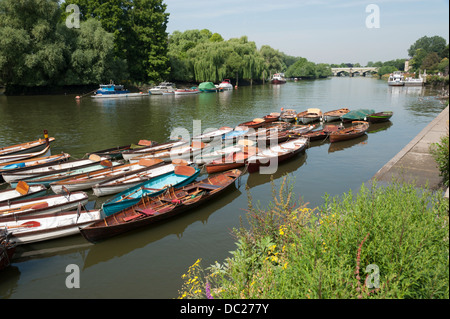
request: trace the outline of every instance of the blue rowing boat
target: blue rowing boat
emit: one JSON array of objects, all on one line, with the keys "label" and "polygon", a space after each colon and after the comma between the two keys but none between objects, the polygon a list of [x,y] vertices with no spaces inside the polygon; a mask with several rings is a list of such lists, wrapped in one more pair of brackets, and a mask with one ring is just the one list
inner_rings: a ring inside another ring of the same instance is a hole
[{"label": "blue rowing boat", "polygon": [[120,193],[111,199],[102,204],[102,208],[104,215],[109,216],[138,203],[143,197],[153,197],[162,193],[171,186],[176,188],[184,186],[194,181],[200,173],[200,169],[189,166],[177,166],[174,171],[154,178],[139,184]]}]

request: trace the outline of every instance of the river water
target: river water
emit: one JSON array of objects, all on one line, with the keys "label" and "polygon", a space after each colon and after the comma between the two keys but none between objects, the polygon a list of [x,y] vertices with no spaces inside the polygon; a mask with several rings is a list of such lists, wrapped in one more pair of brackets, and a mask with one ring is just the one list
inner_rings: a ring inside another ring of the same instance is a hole
[{"label": "river water", "polygon": [[[0,298],[176,298],[182,283],[181,275],[200,257],[204,266],[223,261],[236,246],[230,230],[239,226],[240,217],[245,218],[247,203],[246,185],[254,201],[264,207],[268,205],[272,192],[271,178],[277,187],[286,173],[294,183],[293,192],[311,207],[322,205],[324,193],[334,196],[350,190],[357,191],[362,183],[369,181],[378,170],[396,154],[445,108],[435,97],[436,93],[427,88],[405,87],[388,87],[386,82],[374,78],[344,77],[309,81],[289,82],[283,85],[270,84],[241,87],[229,92],[202,94],[190,96],[152,96],[117,100],[101,101],[87,97],[77,101],[74,95],[8,97],[0,94],[0,147],[28,141],[42,137],[44,128],[56,139],[52,148],[52,154],[67,152],[74,158],[82,158],[86,153],[116,146],[135,143],[142,139],[164,142],[170,138],[172,130],[182,127],[193,133],[193,120],[201,120],[202,129],[236,125],[284,108],[293,108],[300,112],[312,107],[320,108],[323,112],[343,107],[351,109],[370,108],[379,111],[394,111],[391,122],[371,126],[367,135],[356,139],[331,145],[327,142],[313,142],[303,155],[280,165],[274,175],[244,174],[239,187],[231,190],[216,200],[176,218],[96,244],[91,244],[79,235],[19,247],[12,265],[0,273]],[[80,271],[80,288],[67,288],[66,279],[72,272],[67,265],[76,265]],[[90,195],[90,207],[98,207],[105,199]]]}]

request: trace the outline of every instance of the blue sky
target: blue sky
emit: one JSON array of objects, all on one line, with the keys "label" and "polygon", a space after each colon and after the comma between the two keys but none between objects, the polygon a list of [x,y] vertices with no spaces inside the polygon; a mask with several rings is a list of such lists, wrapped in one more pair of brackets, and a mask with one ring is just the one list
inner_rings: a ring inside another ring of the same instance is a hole
[{"label": "blue sky", "polygon": [[[229,0],[217,1],[195,0],[163,0],[167,7],[166,12],[170,13],[167,31],[171,33],[176,30],[181,31],[193,29],[209,29],[212,33],[217,32],[226,40],[246,35],[249,41],[254,41],[258,48],[266,45],[292,56],[300,56],[316,63],[337,63],[348,62],[365,64],[369,61],[386,61],[399,58],[408,58],[407,50],[419,37],[439,35],[449,41],[449,0],[443,0],[290,0]],[[366,7],[372,3],[379,8],[379,28],[367,28],[366,20],[373,22],[374,11],[370,10],[366,13]]]}]

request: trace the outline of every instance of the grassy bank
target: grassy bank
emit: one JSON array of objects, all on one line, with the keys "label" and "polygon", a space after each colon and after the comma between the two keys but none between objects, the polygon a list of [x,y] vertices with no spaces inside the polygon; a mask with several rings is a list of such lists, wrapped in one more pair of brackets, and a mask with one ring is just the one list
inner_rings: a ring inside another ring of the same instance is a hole
[{"label": "grassy bank", "polygon": [[204,268],[199,258],[183,275],[184,282],[179,298],[290,298],[301,299],[326,298],[449,298],[449,255],[448,200],[425,189],[419,191],[412,185],[395,183],[388,186],[374,186],[369,188],[363,185],[357,194],[351,191],[333,199],[325,195],[323,206],[313,209],[297,203],[292,192],[292,183],[285,179],[278,190],[273,189],[273,200],[269,207],[261,208],[255,206],[249,197],[248,224],[233,231],[237,247],[224,262]]}]

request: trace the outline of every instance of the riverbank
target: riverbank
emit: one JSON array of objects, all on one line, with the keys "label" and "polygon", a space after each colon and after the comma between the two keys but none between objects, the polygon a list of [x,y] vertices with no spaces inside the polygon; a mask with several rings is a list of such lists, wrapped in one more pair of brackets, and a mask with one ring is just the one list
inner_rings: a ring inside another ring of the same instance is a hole
[{"label": "riverbank", "polygon": [[448,106],[432,121],[409,143],[395,156],[387,163],[373,176],[372,180],[377,180],[381,182],[389,182],[394,179],[409,183],[414,183],[418,187],[425,187],[426,184],[432,190],[444,189],[437,165],[430,152],[430,145],[439,142],[441,137],[448,133],[449,123],[449,106]]}]

